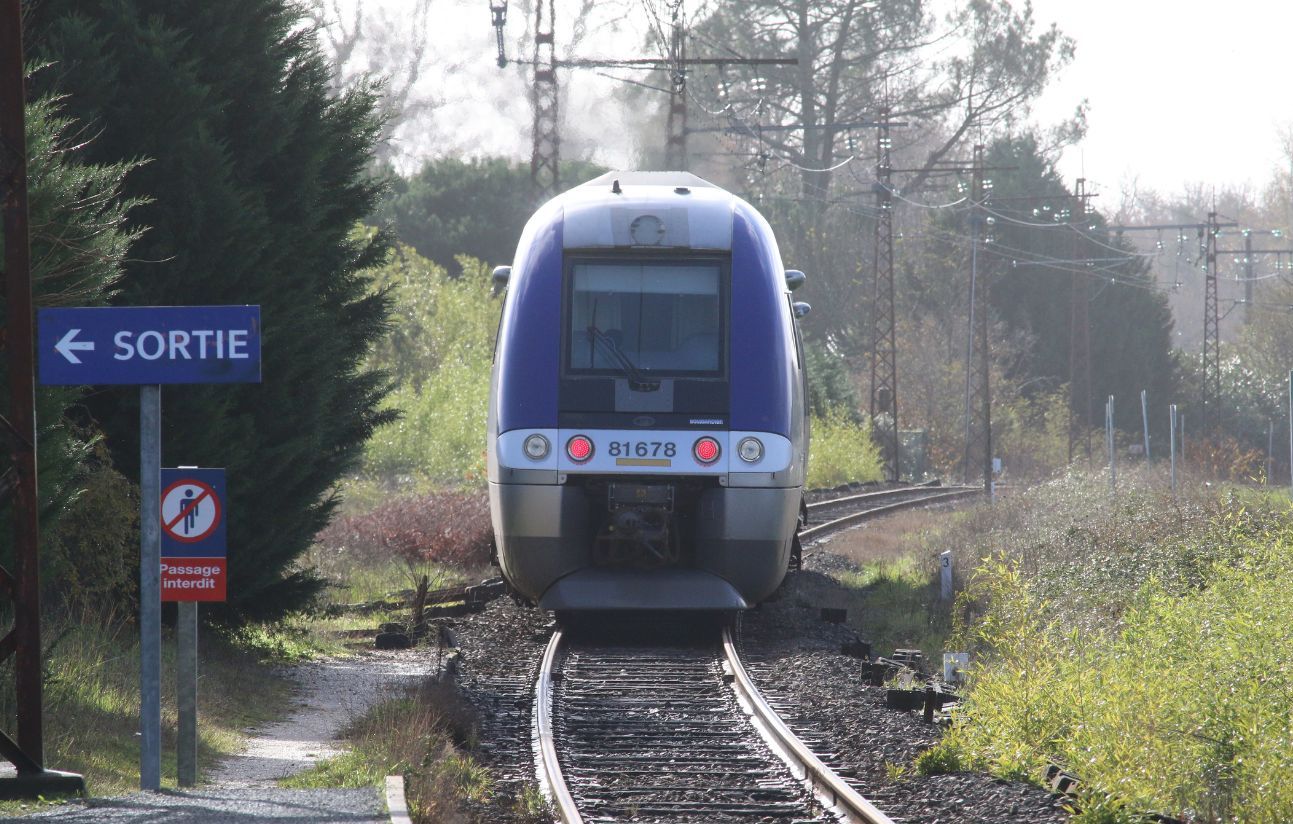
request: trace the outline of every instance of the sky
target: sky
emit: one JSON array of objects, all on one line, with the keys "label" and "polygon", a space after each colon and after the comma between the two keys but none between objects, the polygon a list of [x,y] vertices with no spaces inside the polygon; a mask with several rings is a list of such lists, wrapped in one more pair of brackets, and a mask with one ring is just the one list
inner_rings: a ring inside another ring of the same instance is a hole
[{"label": "sky", "polygon": [[1161,0],[1032,0],[1038,24],[1054,23],[1076,41],[1076,57],[1035,107],[1040,123],[1063,119],[1084,96],[1089,102],[1088,135],[1081,145],[1067,150],[1059,166],[1067,180],[1086,175],[1097,187],[1116,190],[1131,181],[1164,194],[1178,193],[1189,182],[1218,188],[1248,184],[1260,190],[1284,163],[1279,133],[1293,127],[1293,96],[1288,94],[1290,39],[1293,35],[1293,4],[1284,0],[1230,0],[1224,3],[1168,2]]},{"label": "sky", "polygon": [[[1181,193],[1189,183],[1217,189],[1247,185],[1258,192],[1288,160],[1281,149],[1280,130],[1293,130],[1293,95],[1287,94],[1293,23],[1293,3],[1288,0],[1231,0],[1224,4],[1182,0],[1032,0],[1038,28],[1054,23],[1076,41],[1076,56],[1035,105],[1035,123],[1044,126],[1067,118],[1084,98],[1088,103],[1088,134],[1080,145],[1067,149],[1058,166],[1067,181],[1085,175],[1089,190],[1108,194],[1151,189],[1168,196]],[[438,135],[428,141],[433,153],[500,154],[528,158],[530,117],[525,70],[513,65],[502,71],[493,65],[494,39],[486,0],[433,0],[437,20],[430,36],[453,66],[451,75],[431,71],[425,79],[446,103],[436,118]],[[622,123],[632,116],[616,105],[623,87],[586,70],[562,73],[566,147],[612,167],[632,165],[635,147]],[[627,9],[626,23],[620,32],[593,31],[577,50],[586,54],[615,53],[617,43],[640,44],[646,18],[640,2],[600,4],[598,10]],[[515,56],[516,43],[526,27],[519,3],[513,3],[507,33],[509,55]],[[557,0],[558,13],[575,5],[571,0]],[[396,6],[411,0],[384,0]],[[558,28],[558,41],[570,36]],[[621,128],[606,128],[618,119]]]}]

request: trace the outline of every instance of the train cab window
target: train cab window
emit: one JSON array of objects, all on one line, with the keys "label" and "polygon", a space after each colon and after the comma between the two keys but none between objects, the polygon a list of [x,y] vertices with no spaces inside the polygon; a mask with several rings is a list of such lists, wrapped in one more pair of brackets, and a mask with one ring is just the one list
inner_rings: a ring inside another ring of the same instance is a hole
[{"label": "train cab window", "polygon": [[572,267],[567,362],[572,372],[635,372],[675,375],[720,375],[723,365],[722,267],[718,262],[681,261],[677,262],[576,262]]}]

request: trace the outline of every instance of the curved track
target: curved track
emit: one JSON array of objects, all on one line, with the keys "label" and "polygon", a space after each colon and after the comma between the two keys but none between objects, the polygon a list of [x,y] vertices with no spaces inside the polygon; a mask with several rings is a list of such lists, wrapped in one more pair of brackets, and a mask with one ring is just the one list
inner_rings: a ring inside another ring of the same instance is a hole
[{"label": "curved track", "polygon": [[890,820],[829,769],[790,731],[759,693],[744,670],[729,629],[690,633],[666,629],[643,641],[641,632],[615,633],[613,641],[582,638],[570,644],[566,632],[556,631],[545,653],[536,686],[535,723],[538,774],[563,823],[628,820],[636,822],[822,822],[845,821],[890,824]]},{"label": "curved track", "polygon": [[905,509],[970,499],[983,494],[982,487],[908,487],[897,489],[848,496],[811,503],[807,508],[810,521],[822,521],[816,525],[803,529],[799,533],[799,540],[804,543],[859,522]]}]

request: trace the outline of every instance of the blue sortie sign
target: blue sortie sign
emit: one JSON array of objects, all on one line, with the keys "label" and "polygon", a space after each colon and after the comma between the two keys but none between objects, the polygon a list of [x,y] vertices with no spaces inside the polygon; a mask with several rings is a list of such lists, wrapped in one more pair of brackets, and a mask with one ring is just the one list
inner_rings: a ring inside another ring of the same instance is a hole
[{"label": "blue sortie sign", "polygon": [[203,306],[179,307],[46,308],[38,310],[38,355],[40,383],[47,385],[136,384],[260,383],[260,306]]}]

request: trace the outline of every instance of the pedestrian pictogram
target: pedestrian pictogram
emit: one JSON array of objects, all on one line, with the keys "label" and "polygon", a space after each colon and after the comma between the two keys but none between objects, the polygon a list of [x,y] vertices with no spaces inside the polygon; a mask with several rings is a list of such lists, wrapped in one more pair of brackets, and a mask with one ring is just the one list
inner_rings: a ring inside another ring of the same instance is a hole
[{"label": "pedestrian pictogram", "polygon": [[163,491],[161,507],[163,529],[169,539],[188,544],[201,542],[211,537],[222,523],[221,500],[214,487],[199,480],[186,478],[173,483]]}]

